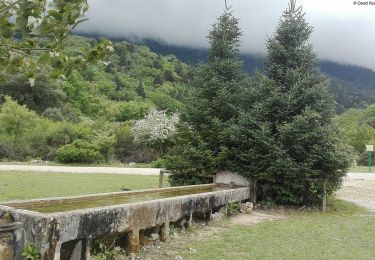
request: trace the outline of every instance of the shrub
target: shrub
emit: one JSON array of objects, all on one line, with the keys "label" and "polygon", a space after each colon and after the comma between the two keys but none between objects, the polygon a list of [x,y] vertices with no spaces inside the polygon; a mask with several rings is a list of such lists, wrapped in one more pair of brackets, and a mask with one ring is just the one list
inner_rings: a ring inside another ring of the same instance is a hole
[{"label": "shrub", "polygon": [[176,127],[179,122],[179,116],[176,112],[170,116],[166,115],[166,111],[159,111],[152,109],[148,115],[144,118],[135,122],[135,124],[132,130],[132,133],[134,137],[134,141],[137,143],[147,145],[154,148],[158,150],[160,154],[163,154],[168,144],[169,139],[176,133]]},{"label": "shrub", "polygon": [[151,108],[151,106],[149,103],[143,102],[130,101],[130,102],[125,103],[119,108],[120,112],[116,119],[118,121],[124,122],[130,120],[136,120],[141,118],[145,116]]},{"label": "shrub", "polygon": [[40,250],[35,246],[32,244],[27,244],[25,248],[23,248],[23,250],[21,254],[25,259],[30,260],[36,260],[40,259],[41,253],[40,255]]},{"label": "shrub", "polygon": [[93,143],[97,145],[99,149],[100,154],[104,157],[105,161],[108,162],[111,160],[113,153],[113,146],[116,140],[115,136],[113,135],[113,131],[96,131],[96,135],[93,139]]},{"label": "shrub", "polygon": [[67,123],[59,123],[54,125],[50,132],[47,136],[47,144],[52,147],[56,147],[57,148],[67,144],[72,143],[76,138],[77,140],[77,134],[75,130],[71,124]]},{"label": "shrub", "polygon": [[235,202],[233,203],[229,203],[227,206],[227,212],[228,216],[233,216],[239,214],[241,206],[240,202]]},{"label": "shrub", "polygon": [[61,108],[54,108],[50,107],[46,109],[45,110],[42,115],[45,117],[54,121],[62,121],[64,120],[64,116],[62,114]]},{"label": "shrub", "polygon": [[56,123],[46,119],[42,118],[39,123],[34,127],[32,129],[28,135],[26,139],[25,143],[22,147],[22,152],[16,152],[19,154],[24,154],[25,157],[38,158],[45,160],[49,160],[53,159],[55,151],[58,148],[49,145],[47,140],[51,132],[55,129]]},{"label": "shrub", "polygon": [[96,260],[106,260],[117,259],[115,258],[118,254],[112,247],[108,247],[104,244],[102,243],[96,242],[93,247],[92,251],[93,259]]},{"label": "shrub", "polygon": [[90,123],[93,123],[91,122],[87,123],[89,124],[83,124],[83,123],[76,125],[74,125],[74,131],[75,131],[77,135],[77,139],[80,139],[88,141],[88,140],[92,139],[95,134],[93,130],[94,129],[91,129]]},{"label": "shrub", "polygon": [[5,96],[5,103],[1,106],[0,119],[1,131],[5,133],[10,137],[14,148],[18,148],[23,140],[38,122],[40,118],[38,116],[35,112],[30,110],[24,105],[20,105],[15,101],[10,98],[11,97]]},{"label": "shrub", "polygon": [[153,150],[142,145],[139,145],[134,142],[134,138],[132,134],[131,126],[130,124],[126,124],[116,131],[115,136],[116,134],[115,152],[118,160],[126,163],[131,162],[148,163],[156,159],[157,155]]},{"label": "shrub", "polygon": [[167,109],[174,112],[181,111],[183,107],[183,103],[175,99],[169,95],[159,92],[153,92],[148,95],[149,99],[156,105],[158,109],[164,110],[168,110]]},{"label": "shrub", "polygon": [[160,158],[152,162],[152,167],[157,168],[165,168],[165,160]]},{"label": "shrub", "polygon": [[96,145],[90,143],[84,140],[77,140],[72,143],[63,146],[57,150],[56,157],[59,162],[68,163],[90,163],[99,161],[103,159],[100,153],[100,148]]}]

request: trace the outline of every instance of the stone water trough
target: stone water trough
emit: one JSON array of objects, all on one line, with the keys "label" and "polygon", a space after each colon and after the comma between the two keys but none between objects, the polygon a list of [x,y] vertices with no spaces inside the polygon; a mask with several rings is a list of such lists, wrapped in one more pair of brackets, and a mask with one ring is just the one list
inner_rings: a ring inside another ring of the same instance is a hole
[{"label": "stone water trough", "polygon": [[118,246],[124,248],[127,253],[137,253],[144,237],[151,233],[164,241],[168,239],[170,224],[177,224],[181,226],[190,227],[193,216],[209,216],[230,203],[249,200],[250,196],[250,188],[244,185],[247,180],[241,181],[235,174],[232,179],[226,173],[216,179],[216,183],[212,184],[177,187],[135,191],[130,191],[80,196],[41,199],[0,203],[0,260],[24,259],[21,255],[23,249],[29,242],[40,249],[42,259],[50,260],[55,259],[90,259],[90,254],[94,241],[100,240],[115,241]]}]

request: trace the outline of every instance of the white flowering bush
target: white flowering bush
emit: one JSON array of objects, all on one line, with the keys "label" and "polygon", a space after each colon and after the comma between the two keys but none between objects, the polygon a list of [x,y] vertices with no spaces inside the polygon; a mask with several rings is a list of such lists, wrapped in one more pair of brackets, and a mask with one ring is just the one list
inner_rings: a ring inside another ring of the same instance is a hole
[{"label": "white flowering bush", "polygon": [[159,111],[153,108],[144,118],[136,121],[132,129],[132,134],[134,137],[134,141],[139,144],[142,144],[158,149],[161,154],[164,150],[170,138],[177,130],[177,125],[179,122],[179,113],[174,113],[171,115],[167,115],[166,111]]}]

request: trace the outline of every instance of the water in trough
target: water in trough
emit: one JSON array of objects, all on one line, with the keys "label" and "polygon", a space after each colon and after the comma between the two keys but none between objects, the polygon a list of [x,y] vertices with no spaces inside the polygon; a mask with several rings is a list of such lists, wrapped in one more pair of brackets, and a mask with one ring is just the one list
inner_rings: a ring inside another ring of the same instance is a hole
[{"label": "water in trough", "polygon": [[205,187],[194,187],[182,189],[170,189],[148,192],[149,191],[131,193],[112,195],[106,195],[98,197],[83,197],[76,199],[67,199],[53,200],[46,202],[41,202],[7,205],[18,209],[23,209],[43,213],[51,213],[62,212],[81,209],[92,208],[115,205],[125,204],[173,197],[203,193],[229,189],[234,188],[229,186],[209,186]]}]

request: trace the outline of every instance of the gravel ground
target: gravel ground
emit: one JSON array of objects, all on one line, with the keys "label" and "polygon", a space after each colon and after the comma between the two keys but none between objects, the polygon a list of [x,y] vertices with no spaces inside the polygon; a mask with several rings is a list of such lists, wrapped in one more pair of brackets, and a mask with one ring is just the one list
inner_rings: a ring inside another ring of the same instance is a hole
[{"label": "gravel ground", "polygon": [[346,178],[343,185],[342,189],[337,192],[336,194],[338,198],[352,202],[366,208],[375,213],[375,173],[349,173]]}]

